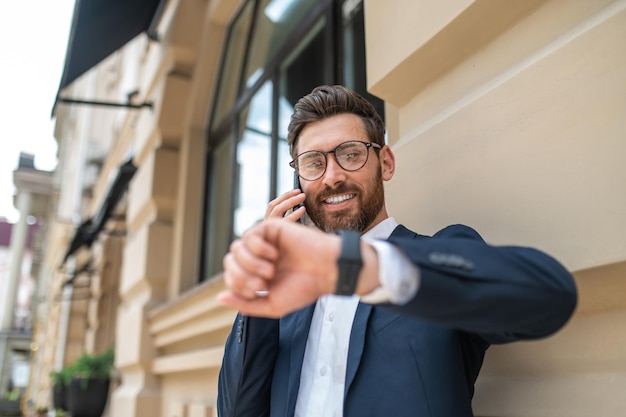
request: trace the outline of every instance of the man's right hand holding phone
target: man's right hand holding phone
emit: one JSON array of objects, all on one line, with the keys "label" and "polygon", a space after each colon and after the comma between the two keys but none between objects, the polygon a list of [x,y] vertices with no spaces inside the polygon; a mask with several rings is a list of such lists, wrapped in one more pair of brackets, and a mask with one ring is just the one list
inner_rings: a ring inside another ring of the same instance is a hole
[{"label": "man's right hand holding phone", "polygon": [[[299,189],[293,189],[279,196],[269,203],[263,220],[267,220],[271,218],[284,218],[294,222],[298,221],[302,218],[306,211],[305,207],[303,205],[306,195]],[[292,210],[297,206],[299,206],[296,210]]]}]

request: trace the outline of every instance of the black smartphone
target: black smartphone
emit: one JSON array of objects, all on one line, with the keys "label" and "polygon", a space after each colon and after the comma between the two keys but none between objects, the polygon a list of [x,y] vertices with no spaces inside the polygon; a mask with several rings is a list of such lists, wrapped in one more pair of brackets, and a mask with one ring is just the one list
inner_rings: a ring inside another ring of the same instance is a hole
[{"label": "black smartphone", "polygon": [[[301,189],[299,177],[299,175],[294,170],[294,189]],[[303,204],[299,204],[294,207],[293,206],[293,211],[295,211],[299,209],[302,205]],[[300,223],[300,219],[296,221]]]}]

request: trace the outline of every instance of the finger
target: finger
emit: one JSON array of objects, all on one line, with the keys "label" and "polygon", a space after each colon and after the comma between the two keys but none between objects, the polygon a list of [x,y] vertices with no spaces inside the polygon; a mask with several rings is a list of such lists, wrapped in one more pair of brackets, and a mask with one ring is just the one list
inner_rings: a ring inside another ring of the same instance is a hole
[{"label": "finger", "polygon": [[266,220],[270,218],[282,218],[294,207],[304,202],[306,196],[298,189],[294,189],[283,194],[270,202],[266,211],[264,219]]},{"label": "finger", "polygon": [[263,291],[267,289],[267,285],[266,281],[274,278],[275,270],[275,266],[273,262],[277,257],[277,249],[264,239],[262,234],[258,232],[246,232],[242,238],[232,242],[230,251],[224,258],[224,269],[232,274],[227,277],[231,280],[226,282],[227,286],[237,293],[247,298],[253,298],[258,291]]},{"label": "finger", "polygon": [[277,318],[281,316],[273,309],[267,297],[260,297],[253,299],[247,299],[241,298],[229,291],[225,291],[218,294],[217,299],[219,303],[230,307],[240,312],[245,315],[256,317],[262,317]]},{"label": "finger", "polygon": [[282,217],[284,214],[284,209],[282,212],[279,207],[287,199],[300,193],[300,190],[294,189],[282,194],[270,202],[268,205],[264,219],[267,219],[271,217]]},{"label": "finger", "polygon": [[228,253],[223,259],[224,272],[223,277],[226,288],[244,298],[252,298],[253,295],[249,289],[247,289],[246,283],[248,280],[248,275],[244,269],[237,263],[232,253]]},{"label": "finger", "polygon": [[231,252],[238,256],[242,256],[239,260],[248,264],[248,262],[252,263],[251,268],[266,277],[273,275],[274,271],[272,263],[278,258],[279,252],[274,242],[268,239],[268,228],[261,224],[255,227],[246,231],[237,245],[231,245]]},{"label": "finger", "polygon": [[259,297],[261,294],[267,296],[269,293],[266,282],[262,279],[258,277],[237,274],[236,269],[229,267],[224,273],[224,283],[229,290],[238,297],[247,300],[252,300]]},{"label": "finger", "polygon": [[285,218],[286,219],[293,222],[296,222],[302,218],[306,212],[305,206],[301,206],[296,210],[286,215]]}]

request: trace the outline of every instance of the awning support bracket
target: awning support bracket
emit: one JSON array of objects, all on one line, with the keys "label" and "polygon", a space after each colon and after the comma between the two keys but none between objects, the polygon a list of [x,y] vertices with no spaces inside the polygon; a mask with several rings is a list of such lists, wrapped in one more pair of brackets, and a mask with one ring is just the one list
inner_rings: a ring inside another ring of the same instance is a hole
[{"label": "awning support bracket", "polygon": [[153,107],[153,102],[147,102],[135,104],[129,102],[127,103],[120,103],[101,101],[94,101],[64,98],[59,97],[57,100],[58,103],[77,104],[91,105],[113,107],[117,107],[135,109],[140,109],[146,107],[152,109]]}]

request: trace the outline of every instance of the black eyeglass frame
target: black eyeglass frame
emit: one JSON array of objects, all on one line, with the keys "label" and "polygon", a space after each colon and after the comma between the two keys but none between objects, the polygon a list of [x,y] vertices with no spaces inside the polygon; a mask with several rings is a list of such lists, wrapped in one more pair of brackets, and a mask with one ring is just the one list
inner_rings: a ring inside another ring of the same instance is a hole
[{"label": "black eyeglass frame", "polygon": [[[301,153],[296,156],[295,159],[289,162],[289,166],[293,168],[301,179],[307,181],[314,181],[320,178],[325,174],[328,164],[328,154],[333,154],[338,165],[344,170],[348,172],[354,172],[360,170],[366,165],[369,158],[369,149],[373,147],[376,151],[382,149],[382,145],[372,142],[368,142],[356,140],[350,140],[339,144],[333,149],[329,151],[310,150]],[[366,146],[366,157],[363,163],[359,168],[353,169],[345,169],[337,159],[335,153],[338,148],[348,143],[354,143],[355,141]],[[323,154],[325,162],[323,170],[319,176],[313,179],[308,179],[301,176],[298,168],[297,160],[303,155],[311,152],[315,152]]]}]

